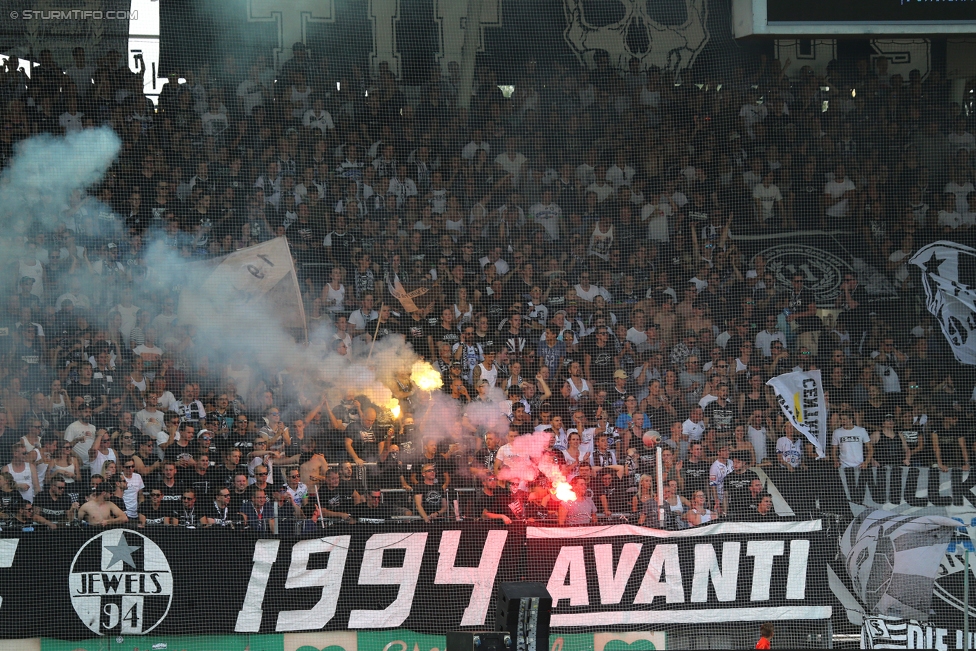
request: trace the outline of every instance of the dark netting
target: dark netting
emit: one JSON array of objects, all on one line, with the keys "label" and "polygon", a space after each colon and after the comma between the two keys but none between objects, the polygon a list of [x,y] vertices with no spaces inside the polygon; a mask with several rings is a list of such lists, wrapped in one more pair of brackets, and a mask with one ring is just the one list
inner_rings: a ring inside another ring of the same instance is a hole
[{"label": "dark netting", "polygon": [[[568,592],[555,609],[568,633],[600,629],[586,609],[609,612],[608,628],[668,632],[668,645],[685,648],[753,644],[766,607],[782,622],[780,644],[826,647],[834,631],[855,632],[845,610],[961,624],[961,555],[969,538],[924,540],[944,562],[938,579],[904,571],[890,527],[837,547],[853,517],[865,509],[971,519],[976,305],[973,66],[965,39],[733,40],[730,3],[721,0],[403,1],[162,0],[37,7],[2,1],[0,84],[0,386],[0,529],[22,546],[0,546],[0,572],[48,550],[90,601],[58,597],[69,626],[14,626],[10,636],[82,637],[146,633],[152,619],[170,634],[161,597],[102,595],[93,578],[127,562],[147,580],[161,555],[178,581],[212,563],[230,572],[221,626],[179,610],[200,633],[240,633],[405,626],[428,633],[493,624],[495,600],[465,611],[471,595],[495,589],[476,572],[495,552],[499,580],[537,579]],[[821,409],[824,454],[789,420],[768,379],[819,369],[823,393],[784,395],[786,410]],[[688,601],[667,592],[653,543],[647,529],[668,531]],[[581,525],[607,526],[578,555],[532,530]],[[576,571],[589,578],[591,600],[574,601]],[[36,602],[3,594],[3,607],[30,613]],[[234,527],[232,543],[197,531]],[[192,592],[203,605],[220,583]],[[675,603],[673,620],[647,618]],[[609,579],[596,565],[609,549]]]}]

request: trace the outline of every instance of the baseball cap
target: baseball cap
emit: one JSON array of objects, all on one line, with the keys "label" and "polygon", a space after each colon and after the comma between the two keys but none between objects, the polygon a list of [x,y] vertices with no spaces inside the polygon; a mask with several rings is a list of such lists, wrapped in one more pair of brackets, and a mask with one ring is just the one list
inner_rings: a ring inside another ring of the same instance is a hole
[{"label": "baseball cap", "polygon": [[201,429],[197,434],[197,438],[205,440],[212,440],[211,430],[207,429]]},{"label": "baseball cap", "polygon": [[30,276],[23,276],[20,280],[21,283],[24,283],[28,281],[33,282],[31,283],[35,282],[35,278],[34,278]]},{"label": "baseball cap", "polygon": [[757,278],[758,274],[756,270],[754,269],[749,269],[746,274],[746,278]]},{"label": "baseball cap", "polygon": [[113,249],[117,248],[117,244],[113,242],[109,242],[106,246],[107,249]]},{"label": "baseball cap", "polygon": [[622,378],[626,379],[627,377],[627,373],[623,370],[621,369],[617,369],[613,374],[614,379],[618,378]]}]

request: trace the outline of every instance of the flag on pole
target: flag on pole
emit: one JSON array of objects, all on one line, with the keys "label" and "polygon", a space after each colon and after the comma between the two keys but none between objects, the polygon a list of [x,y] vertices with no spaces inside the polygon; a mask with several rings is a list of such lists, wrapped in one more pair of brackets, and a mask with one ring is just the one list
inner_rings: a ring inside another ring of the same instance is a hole
[{"label": "flag on pole", "polygon": [[204,261],[188,264],[188,276],[196,281],[193,289],[181,291],[177,315],[181,325],[192,324],[202,327],[215,321],[214,314],[222,315],[218,322],[237,321],[242,326],[252,326],[265,320],[263,315],[273,315],[278,325],[287,328],[305,330],[306,323],[301,291],[290,250],[286,238],[279,237],[260,244]]},{"label": "flag on pole", "polygon": [[388,275],[386,279],[389,293],[398,300],[405,310],[409,313],[417,311],[422,308],[413,300],[428,293],[429,288],[422,286],[408,292],[403,286],[397,274],[393,274],[392,279]]},{"label": "flag on pole", "polygon": [[798,371],[787,373],[771,378],[766,384],[772,387],[777,396],[781,408],[795,429],[803,434],[817,449],[818,457],[823,457],[826,450],[828,410],[823,388],[820,370]]}]

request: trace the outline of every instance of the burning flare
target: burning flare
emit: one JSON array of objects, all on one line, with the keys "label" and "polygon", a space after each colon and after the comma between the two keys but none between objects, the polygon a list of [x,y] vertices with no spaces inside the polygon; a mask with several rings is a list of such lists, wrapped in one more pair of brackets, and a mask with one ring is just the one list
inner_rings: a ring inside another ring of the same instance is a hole
[{"label": "burning flare", "polygon": [[426,391],[433,391],[441,388],[443,384],[442,378],[439,372],[428,363],[424,361],[418,360],[413,365],[411,369],[411,380],[420,389]]},{"label": "burning flare", "polygon": [[561,501],[566,502],[572,502],[578,499],[570,483],[563,481],[555,483],[553,492],[554,496]]},{"label": "burning flare", "polygon": [[401,414],[401,408],[399,402],[396,398],[391,398],[389,405],[389,409],[393,418],[398,419]]}]

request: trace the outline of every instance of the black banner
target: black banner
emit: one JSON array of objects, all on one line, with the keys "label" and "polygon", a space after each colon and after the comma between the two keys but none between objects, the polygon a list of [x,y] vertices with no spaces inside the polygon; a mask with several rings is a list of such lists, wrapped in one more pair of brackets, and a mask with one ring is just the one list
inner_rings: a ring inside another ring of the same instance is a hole
[{"label": "black banner", "polygon": [[824,564],[824,539],[820,520],[789,522],[737,523],[723,522],[683,531],[662,531],[627,525],[557,529],[528,528],[529,579],[545,583],[553,599],[552,627],[641,626],[675,623],[693,624],[758,621],[829,619],[832,611]]},{"label": "black banner", "polygon": [[[623,627],[633,624],[747,621],[759,618],[820,619],[830,617],[818,521],[763,524],[722,523],[682,532],[663,532],[627,525],[575,528],[500,528],[481,523],[338,525],[316,531],[316,538],[280,539],[227,530],[145,529],[70,529],[0,538],[0,635],[5,638],[52,637],[75,639],[101,635],[266,633],[299,631],[400,628],[436,633],[461,628],[493,628],[495,585],[528,577],[546,584],[555,597],[573,592],[571,608],[564,599],[554,611],[554,627]],[[661,559],[665,575],[646,569]]]},{"label": "black banner", "polygon": [[459,528],[409,525],[337,525],[319,531],[320,537],[295,540],[264,538],[228,530],[187,530],[73,529],[0,540],[0,636],[7,638],[37,637],[83,638],[98,635],[180,634],[190,631],[202,634],[393,628],[440,632],[464,626],[483,627],[493,625],[494,582],[513,580],[522,537],[508,530],[471,523]]}]

